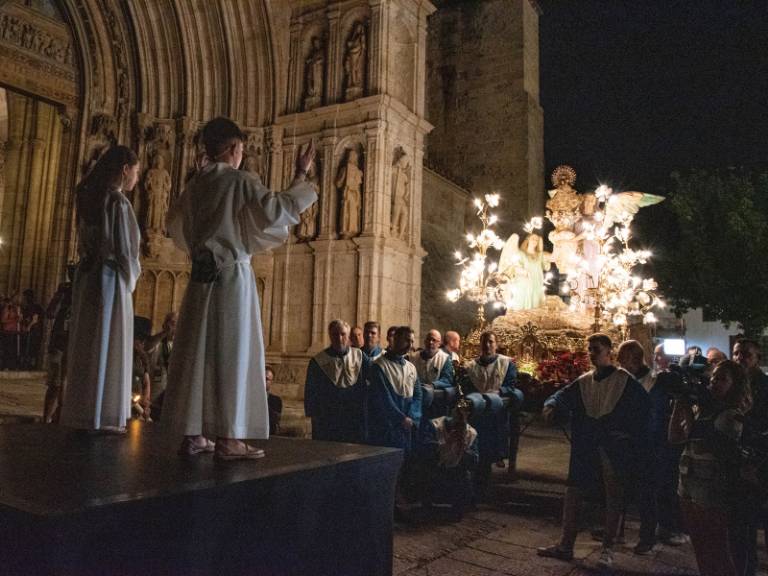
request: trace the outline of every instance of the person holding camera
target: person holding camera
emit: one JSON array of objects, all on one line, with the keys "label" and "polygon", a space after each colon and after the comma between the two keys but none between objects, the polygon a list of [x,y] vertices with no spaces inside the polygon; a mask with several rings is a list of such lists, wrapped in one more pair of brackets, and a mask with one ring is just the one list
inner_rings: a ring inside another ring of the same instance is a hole
[{"label": "person holding camera", "polygon": [[[733,360],[739,363],[745,370],[749,379],[753,402],[750,411],[746,414],[743,444],[749,449],[765,454],[768,449],[768,376],[760,368],[762,358],[760,345],[757,341],[749,339],[740,339],[735,344],[733,350]],[[754,508],[755,513],[750,523],[748,541],[748,563],[747,576],[753,575],[757,567],[757,528],[762,527],[767,548],[768,546],[768,510],[766,510],[766,495],[764,491],[761,498],[758,494],[759,501]],[[768,464],[764,455],[761,465],[756,466],[755,472],[756,476],[755,480],[764,486],[768,485]]]},{"label": "person holding camera", "polygon": [[669,442],[686,445],[680,463],[680,480],[679,493],[684,520],[693,545],[701,576],[743,576],[747,566],[747,526],[745,514],[750,501],[748,483],[743,479],[741,443],[744,418],[752,403],[749,383],[744,369],[736,362],[725,360],[715,367],[708,388],[711,397],[702,401],[695,416],[692,401],[680,397],[675,402],[669,428]]},{"label": "person holding camera", "polygon": [[643,347],[637,340],[627,340],[620,345],[617,356],[618,364],[632,375],[645,389],[651,402],[650,419],[647,441],[648,465],[644,467],[637,486],[641,521],[639,541],[634,548],[634,554],[645,555],[652,553],[657,541],[657,525],[659,541],[671,546],[680,546],[686,542],[679,528],[679,501],[677,496],[678,466],[680,455],[679,448],[670,445],[667,438],[670,413],[670,397],[663,385],[669,363],[661,344],[654,349],[654,362],[658,371],[654,372],[645,363]]}]

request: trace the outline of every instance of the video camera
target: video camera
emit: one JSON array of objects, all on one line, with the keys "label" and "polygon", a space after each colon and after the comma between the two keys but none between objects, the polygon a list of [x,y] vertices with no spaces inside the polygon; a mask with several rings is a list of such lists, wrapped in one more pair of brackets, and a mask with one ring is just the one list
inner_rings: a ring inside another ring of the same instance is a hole
[{"label": "video camera", "polygon": [[668,370],[658,374],[656,382],[673,400],[685,400],[691,403],[700,405],[708,403],[710,399],[710,394],[708,388],[709,383],[708,364],[706,358],[701,355],[691,356],[689,362],[678,364],[671,364]]}]

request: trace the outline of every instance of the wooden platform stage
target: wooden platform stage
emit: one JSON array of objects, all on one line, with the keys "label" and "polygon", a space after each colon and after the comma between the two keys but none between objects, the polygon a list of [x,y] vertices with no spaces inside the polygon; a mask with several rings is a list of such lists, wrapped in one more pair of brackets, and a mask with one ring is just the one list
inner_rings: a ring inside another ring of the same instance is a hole
[{"label": "wooden platform stage", "polygon": [[394,487],[403,455],[399,450],[277,437],[256,443],[267,451],[266,459],[217,464],[210,455],[182,460],[153,425],[132,423],[126,436],[94,436],[40,423],[0,425],[0,574],[73,575],[293,575],[373,576],[391,574]]}]

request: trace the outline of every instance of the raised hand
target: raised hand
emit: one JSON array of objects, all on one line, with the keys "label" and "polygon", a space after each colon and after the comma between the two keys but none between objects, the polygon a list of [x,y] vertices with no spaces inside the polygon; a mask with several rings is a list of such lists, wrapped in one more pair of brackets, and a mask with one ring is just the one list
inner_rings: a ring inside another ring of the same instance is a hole
[{"label": "raised hand", "polygon": [[296,169],[298,176],[302,174],[306,175],[312,166],[316,153],[314,141],[310,141],[309,145],[306,148],[298,157]]}]

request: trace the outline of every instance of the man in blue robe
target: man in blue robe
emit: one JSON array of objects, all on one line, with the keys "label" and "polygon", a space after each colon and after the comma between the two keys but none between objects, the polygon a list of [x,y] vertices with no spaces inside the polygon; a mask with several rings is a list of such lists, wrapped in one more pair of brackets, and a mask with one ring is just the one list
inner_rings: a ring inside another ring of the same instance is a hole
[{"label": "man in blue robe", "polygon": [[328,329],[331,345],[311,359],[308,368],[305,389],[305,414],[312,419],[312,439],[319,440],[358,443],[364,443],[366,436],[366,416],[365,412],[366,376],[369,370],[371,361],[360,349],[350,347],[349,340],[350,329],[348,324],[341,320],[334,320],[329,325]]},{"label": "man in blue robe", "polygon": [[[467,364],[466,369],[468,380],[465,391],[467,398],[474,406],[470,421],[477,431],[479,436],[480,463],[476,477],[477,489],[480,494],[484,491],[490,478],[491,466],[494,462],[499,467],[505,467],[504,458],[509,457],[510,434],[519,434],[517,419],[518,412],[523,400],[523,393],[516,388],[517,368],[511,358],[497,353],[496,337],[492,331],[482,333],[480,338],[481,356]],[[505,408],[502,398],[509,398],[509,405]],[[510,418],[513,424],[510,428]]]},{"label": "man in blue robe", "polygon": [[624,488],[627,478],[637,474],[639,465],[646,461],[644,453],[647,443],[651,404],[647,392],[629,373],[612,365],[612,343],[608,335],[597,333],[588,337],[588,352],[595,369],[583,375],[551,396],[545,403],[542,415],[546,421],[552,421],[556,411],[571,415],[571,453],[567,487],[563,508],[562,535],[559,543],[538,549],[538,555],[569,561],[573,558],[573,548],[578,530],[578,510],[585,495],[603,489],[606,497],[606,512],[603,548],[598,563],[602,568],[611,568],[614,556],[612,549],[624,507]]},{"label": "man in blue robe", "polygon": [[373,361],[379,357],[383,352],[379,345],[380,335],[380,326],[378,322],[372,321],[368,321],[364,323],[363,332],[363,345],[362,350],[369,359]]},{"label": "man in blue robe", "polygon": [[415,366],[406,358],[414,343],[414,333],[410,327],[400,326],[395,332],[393,348],[374,361],[369,378],[370,385],[368,402],[369,424],[369,444],[403,449],[406,453],[406,459],[410,456],[422,414],[422,389]]},{"label": "man in blue robe", "polygon": [[[441,349],[441,335],[439,331],[432,329],[426,335],[423,350],[413,352],[410,356],[410,360],[416,368],[418,377],[423,387],[423,405],[424,421],[448,414],[448,408],[452,405],[456,395],[454,384],[454,376],[453,365],[450,355]],[[435,393],[438,390],[442,391],[439,401],[435,401]]]}]

